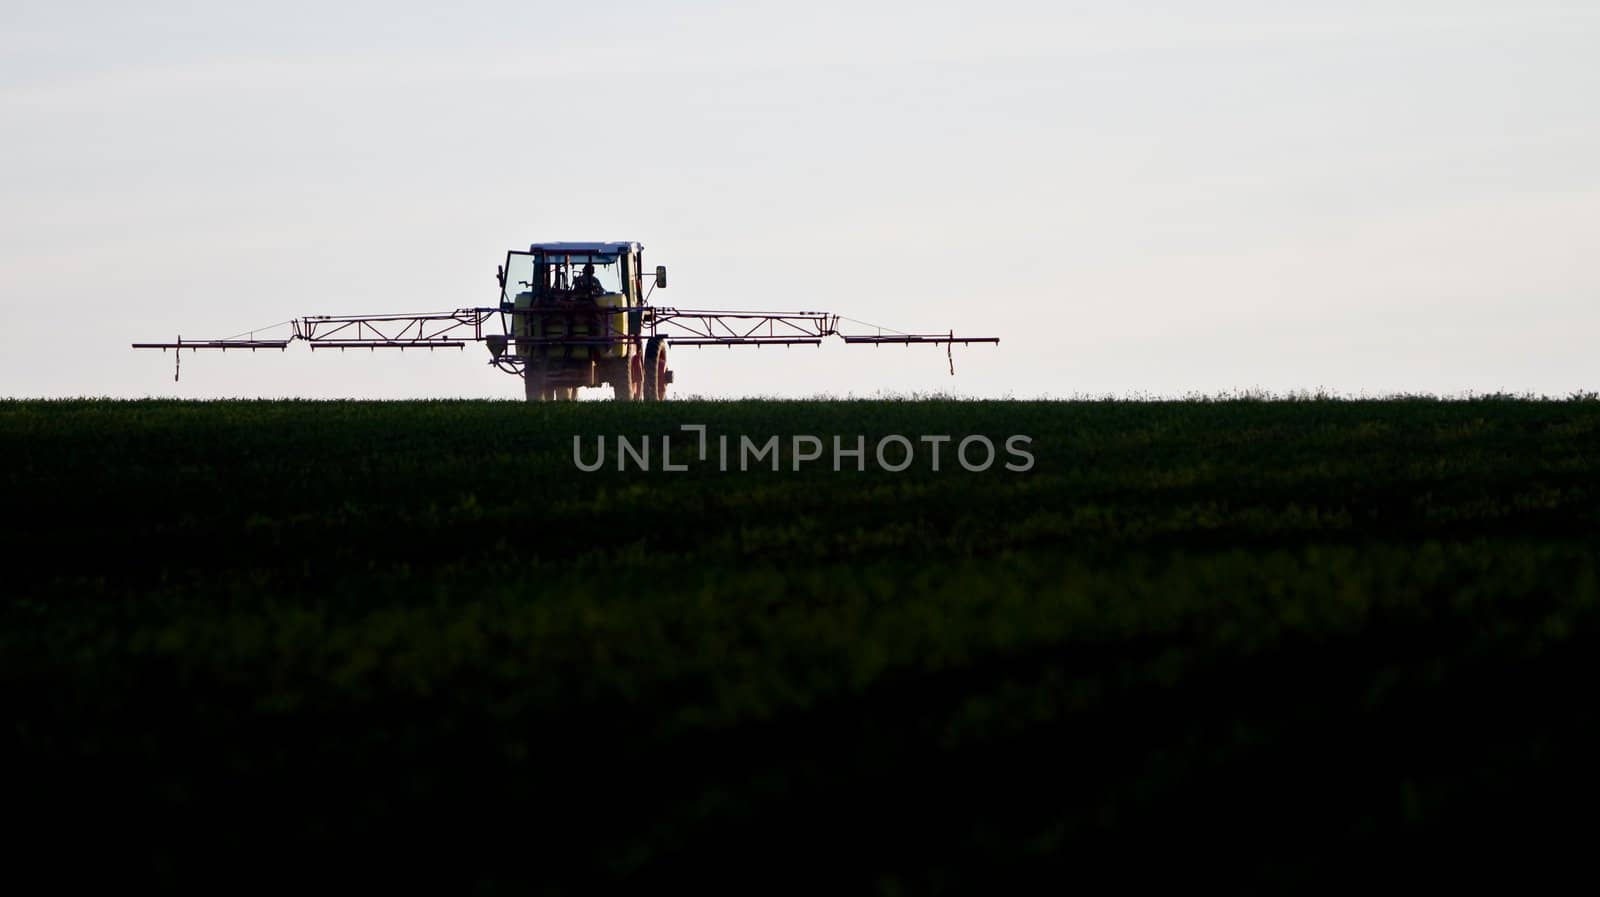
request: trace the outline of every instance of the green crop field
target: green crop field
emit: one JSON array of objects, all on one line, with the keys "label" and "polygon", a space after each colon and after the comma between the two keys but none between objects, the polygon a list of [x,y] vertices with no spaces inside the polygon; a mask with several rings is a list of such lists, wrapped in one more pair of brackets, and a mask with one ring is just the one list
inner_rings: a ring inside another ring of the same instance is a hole
[{"label": "green crop field", "polygon": [[[1567,809],[1591,815],[1598,778],[1600,401],[1477,400],[1096,402],[362,403],[0,402],[0,459],[8,566],[0,638],[9,810],[29,831],[9,849],[38,857],[71,852],[58,876],[92,871],[169,889],[216,888],[290,876],[303,884],[441,882],[443,892],[590,892],[671,882],[855,893],[1014,892],[1033,882],[1076,883],[1092,870],[1135,880],[1224,871],[1237,886],[1300,887],[1397,858],[1430,857],[1465,878],[1464,846],[1561,836]],[[598,435],[652,438],[652,469],[579,471]],[[719,470],[718,436],[780,437],[780,469]],[[907,436],[916,454],[904,472],[879,469],[873,447],[890,433]],[[998,457],[982,472],[957,464],[956,442],[987,435]],[[1031,469],[1007,470],[1006,438],[1028,435]],[[823,456],[793,469],[795,434],[820,436]],[[661,470],[660,437],[669,434],[686,470]],[[868,448],[834,470],[831,439]],[[923,435],[951,435],[936,473]],[[697,459],[695,424],[707,426],[709,460]]]}]

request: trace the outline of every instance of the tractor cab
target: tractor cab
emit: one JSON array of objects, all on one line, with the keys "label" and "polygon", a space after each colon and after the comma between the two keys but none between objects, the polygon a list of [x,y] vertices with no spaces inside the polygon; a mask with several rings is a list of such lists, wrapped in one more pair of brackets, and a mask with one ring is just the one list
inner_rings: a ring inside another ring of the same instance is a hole
[{"label": "tractor cab", "polygon": [[[500,303],[503,310],[512,311],[520,307],[588,301],[607,307],[637,307],[644,303],[645,294],[641,265],[642,246],[636,242],[551,242],[531,245],[528,251],[510,251],[498,273],[501,288]],[[659,266],[654,273],[656,286],[665,286],[665,268]]]}]

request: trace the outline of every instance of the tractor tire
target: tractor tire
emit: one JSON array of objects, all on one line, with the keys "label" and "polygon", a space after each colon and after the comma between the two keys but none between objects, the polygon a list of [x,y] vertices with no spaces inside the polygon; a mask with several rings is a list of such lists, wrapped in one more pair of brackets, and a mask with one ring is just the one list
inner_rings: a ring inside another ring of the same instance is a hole
[{"label": "tractor tire", "polygon": [[661,401],[665,399],[667,385],[671,381],[667,367],[667,337],[659,335],[648,338],[646,345],[643,362],[643,401]]},{"label": "tractor tire", "polygon": [[525,368],[523,377],[525,386],[525,397],[528,402],[535,402],[548,400],[549,390],[545,385],[545,379],[542,371],[536,371]]},{"label": "tractor tire", "polygon": [[642,356],[635,350],[619,368],[613,379],[614,397],[616,401],[634,401],[641,398],[643,386],[643,367]]}]

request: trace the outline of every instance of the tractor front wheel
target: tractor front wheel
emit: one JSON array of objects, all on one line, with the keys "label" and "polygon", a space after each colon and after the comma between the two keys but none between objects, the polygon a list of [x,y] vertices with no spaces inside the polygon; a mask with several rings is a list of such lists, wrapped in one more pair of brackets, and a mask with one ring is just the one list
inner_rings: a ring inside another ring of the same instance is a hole
[{"label": "tractor front wheel", "polygon": [[650,337],[646,344],[643,363],[643,400],[648,401],[660,401],[665,399],[667,384],[671,381],[667,365],[667,337],[658,335]]}]

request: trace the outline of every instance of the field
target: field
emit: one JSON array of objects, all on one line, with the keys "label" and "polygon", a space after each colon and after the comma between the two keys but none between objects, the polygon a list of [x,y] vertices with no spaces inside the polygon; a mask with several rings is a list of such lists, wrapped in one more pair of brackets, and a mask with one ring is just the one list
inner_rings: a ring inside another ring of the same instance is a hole
[{"label": "field", "polygon": [[[9,583],[0,613],[0,693],[6,707],[11,813],[29,825],[16,854],[74,856],[57,877],[92,871],[173,889],[268,881],[443,882],[446,892],[583,892],[674,881],[758,891],[999,892],[1110,871],[1129,881],[1224,872],[1236,886],[1305,886],[1402,858],[1468,878],[1467,845],[1496,845],[1476,860],[1513,866],[1529,856],[1507,845],[1569,833],[1562,810],[1591,814],[1596,793],[1600,401],[1481,400],[1094,402],[673,402],[664,404],[0,402],[0,461]],[[695,444],[683,424],[706,424],[710,436],[782,437],[782,470],[719,471],[714,458],[683,471],[577,470],[572,437],[674,435],[674,458]],[[871,449],[885,434],[1031,436],[1032,469],[966,471],[946,452],[937,474],[923,451],[905,472],[878,469]],[[867,470],[833,470],[831,455],[791,470],[790,435],[865,437]],[[1561,863],[1553,847],[1529,867]]]}]

